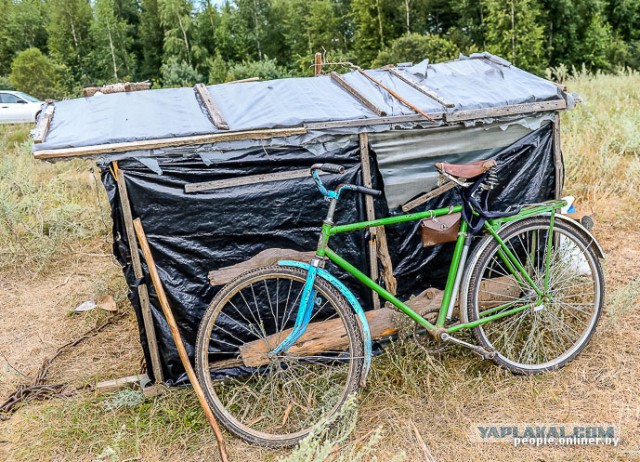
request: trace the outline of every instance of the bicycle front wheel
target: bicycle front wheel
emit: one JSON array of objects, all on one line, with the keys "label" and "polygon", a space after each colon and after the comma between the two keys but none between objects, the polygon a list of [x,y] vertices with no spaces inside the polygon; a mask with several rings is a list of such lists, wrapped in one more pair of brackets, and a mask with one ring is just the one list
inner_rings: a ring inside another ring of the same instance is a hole
[{"label": "bicycle front wheel", "polygon": [[291,267],[270,266],[248,272],[224,287],[211,303],[201,322],[196,347],[196,369],[208,401],[217,417],[231,431],[247,441],[266,446],[291,446],[309,434],[314,424],[334,416],[352,392],[357,391],[363,364],[363,343],[361,333],[353,312],[342,294],[321,278],[317,278],[314,285],[315,295],[310,324],[305,334],[285,352],[275,355],[270,352],[284,340],[294,325],[307,275],[306,271]]},{"label": "bicycle front wheel", "polygon": [[[533,217],[514,224],[499,234],[506,246],[529,278],[525,277],[507,257],[507,253],[493,237],[480,253],[472,270],[467,297],[467,308],[470,321],[481,320],[491,316],[498,318],[476,327],[472,330],[478,342],[486,349],[495,352],[494,362],[518,374],[533,374],[560,368],[575,358],[588,343],[598,323],[604,300],[604,279],[601,266],[592,244],[571,225],[557,219],[550,233],[550,217]],[[502,317],[498,315],[519,309],[523,310]]]}]

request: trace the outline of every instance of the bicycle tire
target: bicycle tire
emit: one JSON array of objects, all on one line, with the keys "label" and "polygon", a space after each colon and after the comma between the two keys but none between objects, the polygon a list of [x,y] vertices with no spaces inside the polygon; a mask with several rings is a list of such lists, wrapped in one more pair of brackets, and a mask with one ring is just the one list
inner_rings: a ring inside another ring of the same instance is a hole
[{"label": "bicycle tire", "polygon": [[[542,267],[548,253],[550,260],[549,289],[545,294],[548,300],[535,294],[530,284],[518,283],[499,256],[500,245],[494,237],[486,237],[491,241],[480,247],[480,253],[470,260],[472,266],[466,301],[468,319],[472,322],[506,310],[538,302],[542,304],[473,328],[474,337],[485,349],[495,352],[493,362],[517,374],[534,374],[559,369],[574,359],[588,344],[598,324],[604,302],[605,282],[601,264],[592,244],[571,225],[559,220],[554,221],[551,252],[547,253],[550,219],[547,215],[520,220],[498,234],[529,274],[536,284],[544,284],[545,276]],[[562,351],[556,357],[550,357],[551,347]],[[496,290],[496,284],[503,284],[498,292],[491,292],[489,288]],[[505,296],[505,284],[512,293]],[[503,310],[498,309],[507,304]]]},{"label": "bicycle tire", "polygon": [[[196,370],[207,399],[215,415],[230,432],[254,444],[271,447],[292,446],[308,435],[316,423],[330,419],[337,414],[348,397],[358,389],[363,365],[364,350],[361,329],[347,300],[335,287],[318,277],[313,285],[316,292],[312,322],[326,326],[332,321],[346,336],[347,348],[339,351],[326,350],[306,357],[303,353],[289,354],[292,349],[270,360],[269,364],[250,368],[237,364],[241,357],[239,347],[250,342],[240,338],[239,332],[245,332],[247,339],[260,338],[272,349],[284,338],[284,332],[293,325],[298,310],[291,290],[299,297],[308,273],[298,268],[271,266],[249,271],[222,289],[211,302],[201,321],[196,343]],[[227,347],[226,360],[236,361],[236,366],[225,371],[210,367],[210,353],[222,354],[221,345]],[[246,299],[248,293],[252,293],[253,299],[244,311],[235,306],[234,301]],[[231,337],[227,333],[239,321],[246,329],[238,327]],[[289,286],[285,306],[280,296],[287,288],[287,282]],[[301,416],[305,411],[304,398],[306,391],[307,416]],[[251,376],[234,376],[238,371],[246,373]],[[227,316],[235,312],[237,320],[233,321]],[[263,312],[252,310],[255,301],[255,308],[263,307]],[[224,379],[215,380],[211,371]],[[296,418],[301,422],[297,425],[293,425]],[[268,385],[269,397],[264,393]],[[238,404],[244,397],[245,403]],[[301,344],[303,337],[295,345]]]}]

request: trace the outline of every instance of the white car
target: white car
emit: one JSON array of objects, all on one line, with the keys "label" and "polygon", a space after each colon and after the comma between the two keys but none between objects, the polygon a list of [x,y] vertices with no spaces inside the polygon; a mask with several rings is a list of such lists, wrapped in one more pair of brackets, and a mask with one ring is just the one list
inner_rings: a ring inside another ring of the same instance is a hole
[{"label": "white car", "polygon": [[0,124],[5,123],[32,123],[36,121],[38,116],[42,109],[43,101],[22,92],[14,91],[0,90]]}]

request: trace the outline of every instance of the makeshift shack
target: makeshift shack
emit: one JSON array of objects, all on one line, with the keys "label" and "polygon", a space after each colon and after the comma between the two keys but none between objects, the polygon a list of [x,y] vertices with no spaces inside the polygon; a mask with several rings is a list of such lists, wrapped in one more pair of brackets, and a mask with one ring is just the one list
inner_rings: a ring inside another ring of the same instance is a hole
[{"label": "makeshift shack", "polygon": [[[493,208],[559,197],[562,190],[563,168],[559,139],[559,111],[572,108],[575,99],[560,86],[526,72],[497,57],[484,53],[432,65],[426,60],[418,64],[311,77],[105,94],[53,103],[43,111],[34,135],[34,157],[45,160],[96,158],[112,208],[114,253],[122,265],[139,323],[140,335],[151,379],[175,385],[185,380],[183,369],[133,235],[130,219],[140,217],[188,351],[192,355],[200,317],[221,285],[254,265],[274,262],[281,257],[306,258],[315,246],[326,207],[307,171],[316,162],[330,162],[347,166],[345,175],[327,175],[327,183],[351,182],[384,190],[384,197],[375,200],[355,194],[344,194],[335,217],[342,222],[377,218],[410,209],[417,211],[458,200],[452,189],[431,200],[414,200],[437,186],[436,162],[466,162],[495,157],[499,161],[499,185],[493,192]],[[452,249],[450,245],[422,248],[416,222],[336,237],[331,247],[405,299],[430,287],[442,288]],[[343,281],[352,288],[367,309],[379,307],[380,300],[347,278]]]}]

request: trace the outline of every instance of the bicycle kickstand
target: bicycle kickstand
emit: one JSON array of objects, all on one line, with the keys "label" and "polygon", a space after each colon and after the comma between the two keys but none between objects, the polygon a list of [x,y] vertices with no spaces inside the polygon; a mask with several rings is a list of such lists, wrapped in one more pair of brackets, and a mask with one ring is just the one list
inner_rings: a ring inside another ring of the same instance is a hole
[{"label": "bicycle kickstand", "polygon": [[490,360],[494,358],[496,354],[495,350],[490,351],[478,345],[474,345],[459,339],[450,335],[446,333],[441,333],[441,340],[447,342],[455,343],[463,346],[468,348],[478,355],[484,359],[488,359]]}]

